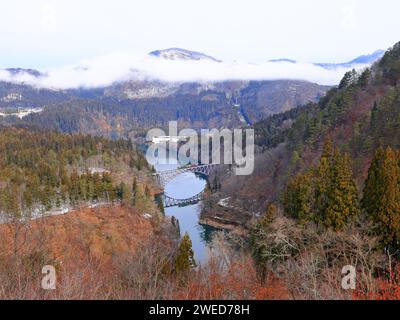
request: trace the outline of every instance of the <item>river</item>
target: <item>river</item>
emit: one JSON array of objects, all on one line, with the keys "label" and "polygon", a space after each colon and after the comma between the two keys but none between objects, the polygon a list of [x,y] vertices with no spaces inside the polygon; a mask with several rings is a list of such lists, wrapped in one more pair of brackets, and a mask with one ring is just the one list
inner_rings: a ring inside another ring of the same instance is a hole
[{"label": "river", "polygon": [[[173,216],[179,220],[180,229],[182,237],[187,232],[191,239],[196,262],[201,264],[207,261],[209,253],[209,248],[208,243],[210,242],[211,236],[214,230],[212,227],[201,225],[199,222],[199,218],[201,203],[183,207],[171,207],[165,209],[165,214],[170,217]],[[192,173],[184,173],[171,180],[165,187],[165,193],[172,198],[181,199],[189,198],[198,194],[206,187],[206,180]],[[157,172],[176,169],[179,165],[164,165],[156,164],[155,168]]]}]

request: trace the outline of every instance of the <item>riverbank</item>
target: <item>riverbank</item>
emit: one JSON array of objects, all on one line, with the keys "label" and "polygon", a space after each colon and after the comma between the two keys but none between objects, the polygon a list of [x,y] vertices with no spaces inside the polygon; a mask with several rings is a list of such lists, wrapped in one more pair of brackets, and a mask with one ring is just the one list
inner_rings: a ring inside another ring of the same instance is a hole
[{"label": "riverbank", "polygon": [[221,198],[219,194],[206,192],[200,216],[200,223],[216,228],[230,232],[240,236],[244,236],[248,234],[249,230],[252,228],[255,215],[245,211],[232,204],[230,198]]},{"label": "riverbank", "polygon": [[222,218],[216,217],[203,217],[199,219],[199,223],[203,225],[207,226],[224,231],[232,232],[236,235],[240,236],[244,236],[248,234],[248,230],[242,226],[238,223],[233,221],[226,220]]}]

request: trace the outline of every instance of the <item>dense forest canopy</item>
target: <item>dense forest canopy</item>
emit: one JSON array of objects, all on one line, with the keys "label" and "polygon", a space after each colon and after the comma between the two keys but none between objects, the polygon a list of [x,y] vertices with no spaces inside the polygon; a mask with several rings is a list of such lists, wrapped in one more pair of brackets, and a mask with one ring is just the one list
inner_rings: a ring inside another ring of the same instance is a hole
[{"label": "dense forest canopy", "polygon": [[[314,221],[318,217],[330,217],[328,224],[340,229],[344,226],[336,218],[347,220],[341,213],[349,211],[348,217],[354,216],[360,209],[358,201],[363,195],[363,189],[374,154],[380,147],[384,148],[389,147],[395,150],[400,149],[400,106],[399,89],[400,70],[398,66],[400,46],[397,44],[386,53],[382,59],[371,67],[358,72],[354,70],[346,73],[337,88],[333,88],[317,103],[312,103],[268,118],[254,125],[258,155],[256,161],[256,169],[252,176],[240,178],[223,176],[219,177],[220,197],[229,197],[239,199],[236,203],[238,208],[245,204],[244,212],[262,213],[267,202],[274,201],[282,204],[287,189],[290,191],[285,200],[286,213],[301,220],[306,216]],[[332,176],[324,182],[318,182],[321,168],[321,161],[326,161],[325,165]],[[332,157],[323,157],[324,142],[331,138],[334,150]],[[323,206],[317,198],[325,193]],[[337,199],[327,200],[327,194],[331,197],[335,192]],[[330,189],[327,191],[318,191],[319,186]],[[343,199],[345,193],[347,198],[344,203],[340,203]],[[257,199],[250,204],[248,198]]]},{"label": "dense forest canopy", "polygon": [[42,131],[30,131],[25,129],[9,128],[0,128],[0,210],[2,214],[12,216],[31,213],[36,209],[49,210],[66,204],[71,205],[77,204],[81,201],[96,201],[103,200],[112,201],[122,197],[121,191],[113,179],[113,173],[115,169],[125,167],[129,170],[148,170],[148,165],[142,154],[137,152],[129,139],[112,141],[105,138],[77,134],[73,135]]}]

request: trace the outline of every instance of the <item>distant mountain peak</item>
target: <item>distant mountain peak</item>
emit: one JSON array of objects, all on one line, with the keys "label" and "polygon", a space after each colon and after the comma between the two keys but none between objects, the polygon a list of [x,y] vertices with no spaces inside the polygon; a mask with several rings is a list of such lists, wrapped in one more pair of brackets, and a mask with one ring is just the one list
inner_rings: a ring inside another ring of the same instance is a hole
[{"label": "distant mountain peak", "polygon": [[349,62],[349,64],[366,64],[374,62],[382,58],[385,53],[385,51],[383,50],[377,50],[371,54],[363,55],[356,58]]},{"label": "distant mountain peak", "polygon": [[281,58],[279,59],[272,59],[268,61],[271,62],[278,62],[291,63],[293,64],[298,62],[296,61],[291,59],[285,58]]},{"label": "distant mountain peak", "polygon": [[155,57],[162,58],[168,60],[186,60],[191,61],[189,60],[195,61],[206,60],[216,62],[221,62],[221,61],[213,57],[200,52],[192,51],[180,48],[168,48],[170,49],[159,50],[153,51],[148,54]]},{"label": "distant mountain peak", "polygon": [[382,58],[386,51],[382,50],[377,50],[371,54],[363,55],[360,56],[348,62],[342,63],[320,63],[314,64],[321,67],[322,67],[326,69],[347,68],[351,68],[358,65],[368,64],[372,64]]},{"label": "distant mountain peak", "polygon": [[32,69],[14,68],[7,68],[6,71],[13,76],[25,74],[28,74],[32,76],[37,77],[43,76],[44,75],[40,72],[36,70]]},{"label": "distant mountain peak", "polygon": [[[385,50],[377,50],[370,54],[362,55],[350,61],[342,63],[313,63],[313,65],[329,70],[333,70],[341,68],[356,68],[362,65],[367,65],[372,64],[382,58],[385,53]],[[268,62],[273,63],[286,63],[295,64],[299,62],[292,59],[284,58],[274,59],[268,60]]]}]

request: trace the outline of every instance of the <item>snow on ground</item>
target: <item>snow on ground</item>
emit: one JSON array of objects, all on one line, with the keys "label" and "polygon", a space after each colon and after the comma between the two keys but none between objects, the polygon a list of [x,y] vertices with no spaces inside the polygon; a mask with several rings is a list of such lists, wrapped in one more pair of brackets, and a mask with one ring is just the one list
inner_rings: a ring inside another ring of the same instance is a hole
[{"label": "snow on ground", "polygon": [[227,198],[221,199],[218,203],[219,206],[226,208],[232,208],[231,204],[230,206],[229,203],[229,202],[231,198],[229,197]]},{"label": "snow on ground", "polygon": [[0,112],[0,116],[3,117],[12,116],[16,116],[21,119],[25,117],[30,114],[35,113],[39,113],[43,111],[43,109],[41,108],[37,109],[30,108],[26,109],[21,109],[16,112],[8,113]]},{"label": "snow on ground", "polygon": [[[77,211],[77,209],[69,205],[62,205],[61,207],[45,211],[44,207],[40,206],[36,207],[31,213],[30,220],[35,220],[43,218],[64,215],[73,212]],[[104,207],[111,204],[108,202],[94,202],[84,206],[83,208],[87,208],[91,209],[95,208]],[[5,224],[11,222],[12,218],[0,212],[0,224]],[[21,222],[26,219],[28,219],[28,217],[21,218]]]}]

